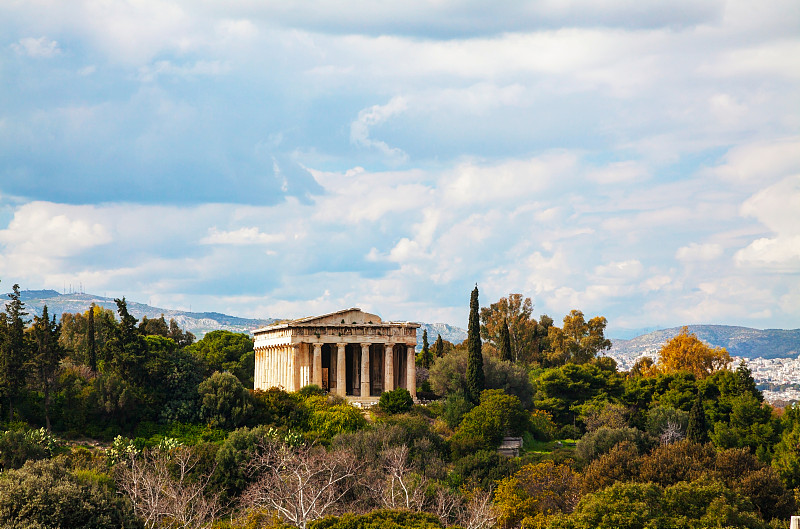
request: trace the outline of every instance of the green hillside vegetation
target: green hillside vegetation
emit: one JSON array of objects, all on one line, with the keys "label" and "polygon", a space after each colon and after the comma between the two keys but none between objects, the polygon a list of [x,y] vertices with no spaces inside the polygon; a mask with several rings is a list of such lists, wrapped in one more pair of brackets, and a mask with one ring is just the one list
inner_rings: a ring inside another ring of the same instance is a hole
[{"label": "green hillside vegetation", "polygon": [[[420,354],[417,386],[425,404],[413,404],[406,389],[383,394],[379,405],[365,412],[313,385],[292,394],[278,389],[253,391],[253,343],[249,336],[226,331],[212,331],[198,341],[172,320],[131,317],[125,299],[115,300],[116,312],[99,306],[56,319],[46,310],[31,319],[16,284],[0,323],[0,527],[253,528],[624,528],[787,527],[800,489],[800,408],[775,409],[765,403],[745,365],[729,366],[726,351],[705,346],[688,330],[665,344],[659,363],[641,362],[625,373],[606,355],[605,319],[573,310],[558,323],[547,315],[533,317],[531,301],[516,293],[481,308],[474,290],[468,340],[457,346],[435,335],[427,354]],[[497,448],[508,435],[525,440],[518,458],[499,454]]]}]

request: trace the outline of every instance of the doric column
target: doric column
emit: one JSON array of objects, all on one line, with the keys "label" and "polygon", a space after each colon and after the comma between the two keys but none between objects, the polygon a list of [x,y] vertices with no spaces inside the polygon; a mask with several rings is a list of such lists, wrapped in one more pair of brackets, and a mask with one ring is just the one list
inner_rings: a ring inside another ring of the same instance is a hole
[{"label": "doric column", "polygon": [[416,399],[416,368],[415,361],[416,357],[415,348],[417,346],[408,344],[407,347],[406,376],[406,386],[412,397],[412,398]]},{"label": "doric column", "polygon": [[264,348],[264,380],[265,384],[268,388],[272,386],[272,349],[269,345]]},{"label": "doric column", "polygon": [[313,376],[312,380],[313,384],[317,385],[321,388],[323,386],[322,379],[322,343],[313,343]]},{"label": "doric column", "polygon": [[287,357],[286,348],[284,344],[279,347],[279,353],[281,369],[280,385],[285,391],[287,388]]},{"label": "doric column", "polygon": [[263,390],[266,389],[266,380],[265,378],[266,374],[265,351],[263,347],[259,351],[259,388]]},{"label": "doric column", "polygon": [[384,365],[384,391],[390,391],[394,390],[394,371],[393,344],[390,343],[385,344]]},{"label": "doric column", "polygon": [[292,368],[292,391],[298,391],[301,387],[301,367],[300,344],[292,344],[290,347],[291,360],[290,364]]},{"label": "doric column", "polygon": [[370,343],[361,343],[361,397],[370,397]]},{"label": "doric column", "polygon": [[345,351],[346,344],[340,342],[337,346],[337,393],[341,396],[346,396],[346,374]]}]

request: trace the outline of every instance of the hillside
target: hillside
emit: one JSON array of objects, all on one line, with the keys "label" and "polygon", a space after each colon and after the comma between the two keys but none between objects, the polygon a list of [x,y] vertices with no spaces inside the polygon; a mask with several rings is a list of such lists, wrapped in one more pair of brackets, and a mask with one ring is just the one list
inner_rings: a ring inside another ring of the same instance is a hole
[{"label": "hillside", "polygon": [[422,349],[422,339],[423,331],[427,329],[429,345],[432,347],[438,336],[441,335],[442,339],[452,342],[454,344],[458,344],[464,341],[467,337],[467,330],[447,324],[441,323],[427,324],[429,323],[420,323],[421,327],[418,329],[417,340],[417,348]]},{"label": "hillside", "polygon": [[[274,319],[256,319],[242,318],[214,312],[195,312],[167,309],[136,302],[126,299],[129,312],[139,320],[144,316],[151,318],[158,318],[163,314],[166,320],[175,319],[180,327],[193,333],[199,339],[205,334],[213,330],[228,330],[238,332],[249,332],[253,329],[269,324],[278,320]],[[50,313],[59,315],[65,312],[84,312],[93,304],[116,311],[117,307],[113,299],[92,294],[82,293],[74,293],[62,294],[54,290],[27,290],[21,292],[21,297],[25,304],[29,313],[41,314],[42,306],[46,304]]]},{"label": "hillside", "polygon": [[[724,347],[731,355],[746,358],[778,358],[797,357],[800,352],[800,329],[789,330],[775,329],[762,330],[744,327],[719,325],[689,325],[688,329],[703,341],[714,347]],[[629,340],[612,340],[613,345],[608,354],[626,363],[634,361],[638,357],[644,355],[655,357],[661,346],[681,331],[681,327],[655,331]]]},{"label": "hillside", "polygon": [[[255,329],[281,320],[283,318],[253,319],[237,317],[215,312],[191,312],[155,307],[126,299],[130,314],[140,320],[143,316],[158,318],[163,314],[167,322],[173,317],[180,327],[193,333],[199,340],[205,334],[213,330],[228,330],[238,332],[249,332]],[[84,312],[93,304],[116,311],[117,307],[113,299],[93,294],[81,293],[62,294],[54,290],[21,290],[21,298],[25,304],[29,313],[41,314],[42,306],[47,303],[49,313],[59,315],[65,312]],[[439,334],[444,339],[456,344],[466,339],[466,330],[443,323],[426,324],[422,323],[418,335],[418,348],[422,348],[422,330],[427,329],[431,346]]]}]

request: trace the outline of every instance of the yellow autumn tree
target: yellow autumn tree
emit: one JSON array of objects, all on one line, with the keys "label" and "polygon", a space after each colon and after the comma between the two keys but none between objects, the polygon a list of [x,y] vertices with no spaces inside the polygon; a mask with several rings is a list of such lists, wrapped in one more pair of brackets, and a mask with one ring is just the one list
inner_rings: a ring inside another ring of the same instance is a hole
[{"label": "yellow autumn tree", "polygon": [[683,327],[681,332],[664,345],[659,353],[658,367],[663,372],[687,371],[693,373],[698,378],[704,378],[716,371],[727,368],[732,360],[725,348],[714,348],[699,340],[695,334],[688,331],[688,327]]},{"label": "yellow autumn tree", "polygon": [[524,529],[534,529],[546,526],[549,518],[555,514],[572,512],[580,497],[580,477],[564,464],[557,464],[553,461],[545,461],[538,464],[527,464],[513,475],[498,482],[498,487],[495,493],[495,506],[498,512],[498,526],[503,528],[520,527]]}]

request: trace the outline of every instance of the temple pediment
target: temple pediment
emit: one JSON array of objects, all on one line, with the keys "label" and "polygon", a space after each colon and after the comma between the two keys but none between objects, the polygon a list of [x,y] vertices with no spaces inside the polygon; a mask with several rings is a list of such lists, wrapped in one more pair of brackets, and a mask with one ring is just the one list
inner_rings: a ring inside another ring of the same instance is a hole
[{"label": "temple pediment", "polygon": [[287,322],[291,325],[323,325],[348,324],[378,324],[382,323],[381,318],[377,315],[365,312],[358,308],[350,308],[327,314],[297,319]]}]

